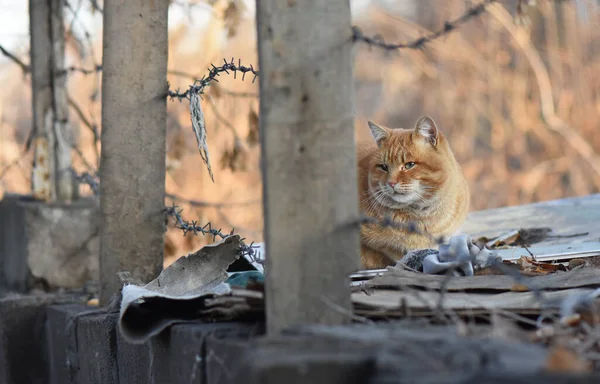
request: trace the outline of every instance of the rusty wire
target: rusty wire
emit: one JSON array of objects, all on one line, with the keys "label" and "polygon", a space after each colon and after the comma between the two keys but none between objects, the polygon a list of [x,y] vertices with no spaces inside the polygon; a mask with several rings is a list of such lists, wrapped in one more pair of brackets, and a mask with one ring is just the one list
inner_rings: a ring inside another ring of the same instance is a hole
[{"label": "rusty wire", "polygon": [[245,78],[245,74],[249,72],[254,75],[252,81],[253,83],[259,75],[259,71],[255,69],[252,65],[248,66],[241,65],[241,59],[238,60],[238,64],[236,65],[233,57],[230,62],[223,58],[224,64],[218,67],[211,63],[212,68],[208,68],[209,73],[196,81],[184,92],[180,93],[179,88],[175,91],[169,89],[167,96],[172,99],[189,99],[192,93],[193,94],[199,95],[204,93],[204,89],[213,81],[218,81],[217,77],[222,73],[230,74],[232,71],[235,79],[237,76],[237,72],[242,73],[242,82]]},{"label": "rusty wire", "polygon": [[488,5],[498,0],[485,0],[479,4],[470,8],[458,18],[452,21],[446,21],[442,28],[427,35],[410,42],[404,43],[387,43],[379,36],[368,36],[364,35],[359,27],[354,26],[352,40],[355,42],[363,42],[369,45],[384,49],[390,51],[394,50],[411,49],[417,50],[422,49],[430,42],[446,35],[457,29],[458,27],[474,18],[479,16],[484,13]]}]

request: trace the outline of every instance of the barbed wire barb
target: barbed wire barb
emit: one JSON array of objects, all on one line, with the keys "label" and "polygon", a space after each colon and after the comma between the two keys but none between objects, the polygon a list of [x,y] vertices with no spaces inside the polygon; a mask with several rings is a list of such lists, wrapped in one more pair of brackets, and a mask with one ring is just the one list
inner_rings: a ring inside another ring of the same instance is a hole
[{"label": "barbed wire barb", "polygon": [[[191,231],[195,236],[199,234],[212,237],[212,241],[214,242],[218,239],[224,239],[235,234],[235,230],[233,229],[228,233],[223,233],[222,228],[214,229],[210,221],[203,226],[198,225],[197,221],[187,221],[182,218],[181,214],[183,210],[173,203],[173,206],[165,207],[164,211],[167,216],[175,218],[175,228],[182,229],[184,236]],[[256,250],[261,247],[254,245],[254,241],[248,245],[244,243],[245,238],[241,238],[239,252],[241,256],[247,256],[255,261],[258,259]]]},{"label": "barbed wire barb", "polygon": [[255,80],[259,75],[259,71],[255,69],[252,65],[248,66],[241,65],[241,59],[238,59],[238,65],[235,64],[235,60],[233,57],[229,63],[224,57],[224,64],[218,67],[211,63],[212,68],[207,68],[208,74],[203,75],[202,78],[195,80],[193,84],[189,86],[188,90],[182,93],[178,90],[174,91],[169,89],[167,96],[172,99],[178,98],[179,99],[190,99],[192,94],[200,95],[204,94],[204,90],[212,81],[220,82],[217,78],[223,72],[230,74],[230,71],[234,73],[234,80],[238,71],[242,73],[242,82],[244,79],[246,73],[250,72],[254,75],[253,84]]}]

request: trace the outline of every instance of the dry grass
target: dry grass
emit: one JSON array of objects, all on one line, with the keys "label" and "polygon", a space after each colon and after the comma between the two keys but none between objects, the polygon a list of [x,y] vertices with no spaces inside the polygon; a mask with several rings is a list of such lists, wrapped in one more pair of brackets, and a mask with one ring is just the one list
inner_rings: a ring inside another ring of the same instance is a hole
[{"label": "dry grass", "polygon": [[[514,23],[515,1],[503,1],[480,18],[469,23],[456,32],[431,44],[423,51],[403,51],[400,55],[381,52],[361,45],[357,47],[355,64],[357,113],[355,126],[357,139],[369,139],[366,120],[371,119],[389,126],[409,127],[423,114],[431,115],[447,135],[473,191],[472,209],[476,210],[594,193],[600,190],[600,162],[596,153],[600,148],[598,131],[600,48],[600,8],[591,1],[579,1],[581,10],[585,9],[587,20],[579,16],[573,2],[538,1],[538,7],[527,9],[531,22],[527,28]],[[193,208],[183,205],[185,218],[211,222],[228,230],[232,226],[247,238],[260,241],[262,237],[261,190],[256,137],[257,98],[250,95],[234,96],[230,92],[258,93],[258,84],[222,76],[203,103],[215,178],[212,183],[196,149],[187,103],[169,102],[167,192],[191,199],[218,202],[251,202],[241,206]],[[173,71],[168,76],[172,88],[185,88],[192,81],[176,71],[202,76],[209,63],[221,63],[223,57],[241,58],[243,64],[257,64],[254,21],[231,8],[228,1],[216,1],[213,21],[205,33],[192,37],[184,24],[170,32],[169,68]],[[445,2],[420,0],[415,7],[422,16],[402,15],[373,6],[354,20],[366,34],[379,33],[388,41],[407,40],[421,36],[429,29],[435,29],[464,12],[465,4],[461,1]],[[3,72],[3,92],[0,98],[0,172],[20,158],[30,124],[30,102],[29,81],[22,78],[18,66],[9,66]],[[17,164],[8,168],[0,182],[0,191],[27,193],[29,189],[30,154]],[[88,100],[95,86],[94,78],[75,74],[69,81],[70,94],[89,114],[91,110],[99,120],[101,106]],[[167,262],[207,241],[170,230],[167,235]],[[78,146],[92,165],[94,156],[91,133],[71,113]],[[81,161],[76,159],[76,167],[83,170]],[[99,41],[95,51],[101,52]]]}]

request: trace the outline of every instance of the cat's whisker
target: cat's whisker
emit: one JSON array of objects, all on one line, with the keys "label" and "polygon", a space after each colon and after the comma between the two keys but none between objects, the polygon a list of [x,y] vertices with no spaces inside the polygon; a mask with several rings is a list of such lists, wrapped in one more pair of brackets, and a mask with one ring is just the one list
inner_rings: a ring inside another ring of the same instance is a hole
[{"label": "cat's whisker", "polygon": [[367,199],[363,200],[364,202],[368,202],[369,204],[367,208],[368,211],[374,210],[377,216],[382,208],[381,202],[381,198],[386,192],[379,187],[373,190],[367,191]]}]

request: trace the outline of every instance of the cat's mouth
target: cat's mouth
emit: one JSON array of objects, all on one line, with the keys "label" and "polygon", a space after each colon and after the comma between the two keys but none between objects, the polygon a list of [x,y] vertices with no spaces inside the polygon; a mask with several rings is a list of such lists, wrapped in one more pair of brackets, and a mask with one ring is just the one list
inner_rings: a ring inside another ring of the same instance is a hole
[{"label": "cat's mouth", "polygon": [[388,185],[386,186],[387,192],[391,195],[409,195],[415,192],[416,192],[414,187],[410,185],[396,185],[394,188]]},{"label": "cat's mouth", "polygon": [[420,199],[419,192],[410,186],[397,186],[393,188],[387,184],[384,188],[385,194],[392,204],[392,205],[401,204],[410,204]]},{"label": "cat's mouth", "polygon": [[385,194],[392,205],[400,204],[401,205],[414,204],[420,202],[425,198],[428,187],[425,186],[418,181],[415,180],[405,184],[397,184],[392,187],[391,185],[381,183],[380,186],[384,191]]}]

